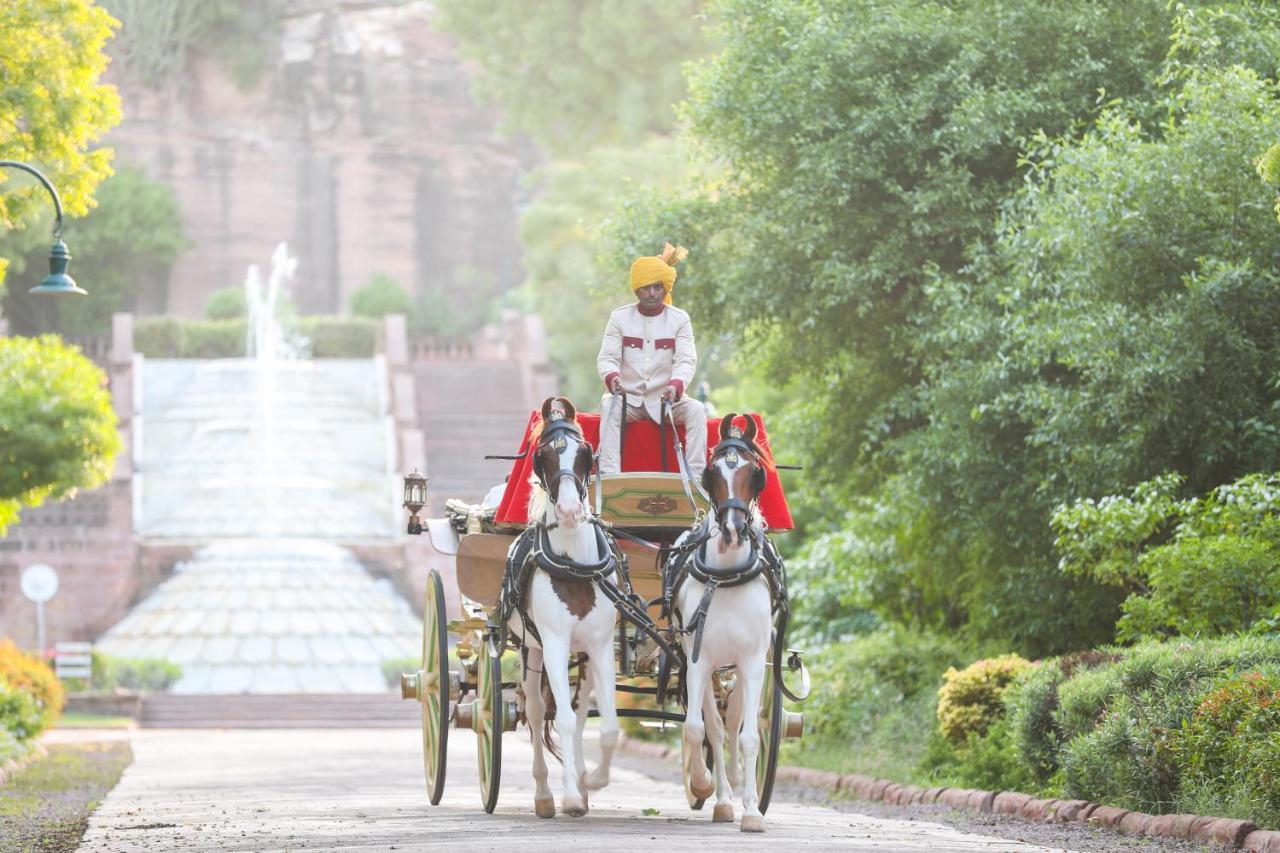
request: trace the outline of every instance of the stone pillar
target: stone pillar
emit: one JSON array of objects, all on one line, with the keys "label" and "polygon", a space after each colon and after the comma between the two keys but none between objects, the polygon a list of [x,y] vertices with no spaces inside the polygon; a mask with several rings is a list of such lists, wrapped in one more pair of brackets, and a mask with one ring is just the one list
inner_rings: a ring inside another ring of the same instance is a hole
[{"label": "stone pillar", "polygon": [[133,367],[134,358],[133,327],[133,315],[129,313],[115,313],[112,317],[112,330],[108,369],[112,404],[118,419],[118,427],[124,446],[117,457],[113,479],[123,481],[131,480],[133,459],[132,446],[132,420],[135,404],[133,397],[134,386]]},{"label": "stone pillar", "polygon": [[387,360],[388,368],[393,374],[408,368],[409,358],[406,317],[400,314],[384,315],[383,322],[383,350]]}]

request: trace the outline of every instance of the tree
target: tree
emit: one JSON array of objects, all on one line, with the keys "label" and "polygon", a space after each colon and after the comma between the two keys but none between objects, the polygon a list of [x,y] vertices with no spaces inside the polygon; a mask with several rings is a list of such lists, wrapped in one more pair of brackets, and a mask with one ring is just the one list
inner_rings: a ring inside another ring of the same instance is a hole
[{"label": "tree", "polygon": [[[0,158],[29,162],[41,168],[58,191],[68,215],[84,215],[92,205],[93,189],[110,174],[111,149],[88,147],[120,120],[119,99],[113,87],[98,82],[109,60],[103,49],[117,22],[89,0],[11,0],[6,5],[0,39]],[[14,170],[4,170],[0,179],[0,226],[8,229],[19,228],[50,203],[44,189]],[[3,280],[5,261],[0,258],[0,284]]]},{"label": "tree", "polygon": [[351,310],[354,315],[379,319],[388,314],[403,314],[412,322],[415,313],[412,297],[392,278],[384,274],[377,274],[365,285],[353,292],[350,298]]},{"label": "tree", "polygon": [[121,444],[104,374],[76,349],[65,345],[53,335],[36,338],[0,338],[0,423],[0,535],[15,521],[22,506],[38,506],[45,500],[72,497],[79,488],[94,488],[107,481]]},{"label": "tree", "polygon": [[553,155],[573,157],[599,144],[630,145],[675,127],[674,105],[685,92],[681,63],[702,54],[707,45],[699,17],[700,0],[659,0],[640,4],[623,0],[545,0],[534,13],[523,0],[443,0],[437,4],[440,27],[458,37],[460,53],[478,64],[477,93],[501,105],[508,128],[528,135]]},{"label": "tree", "polygon": [[1113,108],[1079,141],[1041,139],[1028,157],[1034,171],[1021,194],[1007,207],[1001,233],[990,254],[975,261],[971,280],[941,276],[929,287],[930,321],[914,342],[929,365],[918,396],[929,423],[894,444],[901,468],[912,473],[909,499],[893,501],[894,516],[910,525],[926,518],[948,532],[949,545],[899,549],[894,560],[921,574],[942,568],[965,581],[968,617],[986,628],[1022,623],[1029,643],[1032,625],[1047,613],[1085,627],[1120,600],[1114,592],[1055,575],[1049,519],[1056,505],[1082,497],[1114,494],[1165,472],[1176,472],[1190,493],[1202,493],[1254,471],[1274,471],[1280,464],[1280,396],[1275,369],[1280,353],[1274,319],[1280,312],[1280,271],[1270,191],[1255,176],[1254,160],[1280,133],[1280,91],[1245,68],[1205,71],[1189,79],[1173,99],[1174,119],[1149,130],[1124,107]]}]

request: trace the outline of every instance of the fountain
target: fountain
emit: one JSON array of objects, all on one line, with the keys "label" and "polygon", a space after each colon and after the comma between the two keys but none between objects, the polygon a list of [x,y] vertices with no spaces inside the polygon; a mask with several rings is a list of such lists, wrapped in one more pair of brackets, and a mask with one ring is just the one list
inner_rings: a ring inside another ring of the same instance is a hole
[{"label": "fountain", "polygon": [[174,689],[178,693],[384,692],[380,662],[414,653],[422,626],[387,580],[375,580],[341,542],[393,542],[400,532],[394,499],[399,483],[393,468],[393,428],[380,385],[386,381],[377,359],[302,359],[287,339],[277,311],[298,264],[282,242],[275,248],[266,280],[251,266],[245,280],[249,325],[245,358],[207,360],[145,359],[135,373],[135,529],[145,542],[195,544],[194,556],[99,640],[98,648],[111,656],[165,658],[183,666],[184,676]]}]

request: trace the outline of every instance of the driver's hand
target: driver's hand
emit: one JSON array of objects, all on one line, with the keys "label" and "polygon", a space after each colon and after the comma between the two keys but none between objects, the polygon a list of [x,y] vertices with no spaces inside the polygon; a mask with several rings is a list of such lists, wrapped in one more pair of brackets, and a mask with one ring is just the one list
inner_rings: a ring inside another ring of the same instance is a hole
[{"label": "driver's hand", "polygon": [[663,390],[662,399],[669,403],[675,401],[677,392],[675,386],[669,385]]},{"label": "driver's hand", "polygon": [[614,395],[620,393],[622,389],[622,385],[621,381],[619,377],[615,377],[611,384],[611,391]]}]

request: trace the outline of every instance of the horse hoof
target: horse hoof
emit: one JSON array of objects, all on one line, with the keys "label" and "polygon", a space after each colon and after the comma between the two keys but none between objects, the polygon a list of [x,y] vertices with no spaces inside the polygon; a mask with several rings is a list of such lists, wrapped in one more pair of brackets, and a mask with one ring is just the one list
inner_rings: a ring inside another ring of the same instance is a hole
[{"label": "horse hoof", "polygon": [[553,797],[548,796],[546,797],[535,798],[535,811],[537,816],[541,818],[553,818],[556,814],[556,810]]},{"label": "horse hoof", "polygon": [[764,832],[764,819],[762,815],[744,815],[740,828],[742,832],[760,833]]},{"label": "horse hoof", "polygon": [[712,818],[712,822],[732,822],[734,819],[734,810],[731,803],[719,803],[714,806]]},{"label": "horse hoof", "polygon": [[589,812],[586,797],[578,797],[566,796],[564,799],[563,810],[566,815],[573,817],[580,817],[585,815]]},{"label": "horse hoof", "polygon": [[701,799],[706,799],[711,797],[715,791],[715,784],[714,779],[709,776],[707,780],[703,785],[699,785],[697,781],[693,779],[690,780],[690,789],[694,796]]}]

